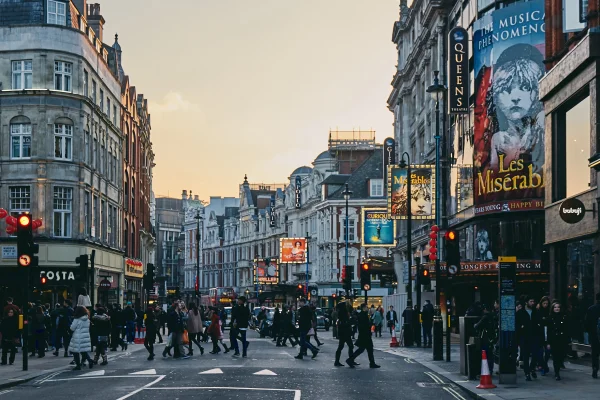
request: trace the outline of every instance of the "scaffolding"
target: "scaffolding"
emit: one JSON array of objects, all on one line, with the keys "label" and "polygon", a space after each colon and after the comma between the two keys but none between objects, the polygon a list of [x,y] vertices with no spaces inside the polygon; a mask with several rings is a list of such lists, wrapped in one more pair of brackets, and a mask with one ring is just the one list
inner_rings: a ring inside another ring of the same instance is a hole
[{"label": "scaffolding", "polygon": [[331,130],[330,128],[329,135],[329,151],[344,150],[371,150],[376,148],[375,130],[357,130],[347,131]]}]

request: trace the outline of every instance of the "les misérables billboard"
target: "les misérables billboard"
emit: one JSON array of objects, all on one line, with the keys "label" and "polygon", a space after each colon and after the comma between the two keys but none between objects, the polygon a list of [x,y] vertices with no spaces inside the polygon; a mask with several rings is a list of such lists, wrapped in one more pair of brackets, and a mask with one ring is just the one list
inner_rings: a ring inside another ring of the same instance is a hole
[{"label": "les mis\u00e9rables billboard", "polygon": [[544,185],[544,117],[543,106],[539,99],[538,81],[545,73],[544,59],[545,47],[544,0],[535,0],[527,2],[517,3],[496,11],[475,22],[473,38],[474,71],[475,77],[474,166],[473,170],[475,214],[483,214],[497,212],[543,209]]}]

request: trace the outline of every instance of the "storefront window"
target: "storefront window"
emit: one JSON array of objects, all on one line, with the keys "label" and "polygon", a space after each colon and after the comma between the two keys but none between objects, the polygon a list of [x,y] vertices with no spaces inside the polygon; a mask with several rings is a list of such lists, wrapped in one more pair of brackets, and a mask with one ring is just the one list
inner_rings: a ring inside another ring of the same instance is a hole
[{"label": "storefront window", "polygon": [[582,240],[568,243],[567,248],[567,286],[570,303],[574,302],[579,304],[580,309],[585,310],[594,303],[594,266],[593,243],[592,239]]},{"label": "storefront window", "polygon": [[590,156],[590,97],[588,96],[566,112],[566,196],[570,197],[589,189],[590,177],[590,171],[588,165],[588,160]]}]

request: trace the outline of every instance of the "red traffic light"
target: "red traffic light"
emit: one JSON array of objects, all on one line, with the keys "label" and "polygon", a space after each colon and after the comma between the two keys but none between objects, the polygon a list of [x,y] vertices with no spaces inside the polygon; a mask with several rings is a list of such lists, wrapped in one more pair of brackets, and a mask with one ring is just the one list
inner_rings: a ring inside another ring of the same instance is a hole
[{"label": "red traffic light", "polygon": [[47,277],[45,276],[41,276],[40,281],[41,284],[43,285],[47,284]]},{"label": "red traffic light", "polygon": [[336,293],[332,294],[332,296],[335,300],[336,297],[336,294],[334,294]]},{"label": "red traffic light", "polygon": [[31,225],[31,217],[28,215],[22,215],[18,218],[18,222],[19,226],[23,227],[27,227]]},{"label": "red traffic light", "polygon": [[450,230],[446,232],[445,237],[446,240],[452,241],[456,240],[457,236],[456,232],[452,230]]},{"label": "red traffic light", "polygon": [[362,265],[362,269],[365,271],[369,270],[369,264],[365,263],[363,264]]},{"label": "red traffic light", "polygon": [[424,268],[423,271],[423,276],[426,277],[429,275],[429,270],[426,268]]},{"label": "red traffic light", "polygon": [[298,285],[298,289],[303,289],[303,285],[299,284]]}]

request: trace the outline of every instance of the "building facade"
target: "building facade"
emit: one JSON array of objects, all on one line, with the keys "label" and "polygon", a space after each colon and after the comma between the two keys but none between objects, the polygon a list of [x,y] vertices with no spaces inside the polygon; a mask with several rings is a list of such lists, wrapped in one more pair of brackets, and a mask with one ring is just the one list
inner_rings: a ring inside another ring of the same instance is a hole
[{"label": "building facade", "polygon": [[[155,199],[156,205],[156,222],[155,229],[157,236],[157,242],[155,272],[156,276],[155,281],[159,287],[158,294],[160,303],[169,303],[174,299],[182,297],[184,284],[183,284],[185,257],[183,253],[185,248],[185,236],[183,232],[183,226],[185,219],[183,203],[182,199],[164,197],[160,197]],[[184,194],[187,199],[187,193]]]},{"label": "building facade", "polygon": [[[92,14],[85,1],[4,1],[0,2],[0,35],[3,45],[0,51],[0,125],[2,140],[0,159],[0,202],[12,216],[27,211],[36,219],[42,219],[43,224],[37,231],[36,241],[40,244],[39,263],[43,271],[76,271],[75,257],[95,252],[94,283],[101,276],[108,277],[112,287],[104,294],[105,301],[121,303],[125,286],[121,229],[122,175],[123,167],[121,150],[123,138],[119,125],[122,111],[120,105],[120,83],[110,47],[102,42],[102,18],[95,9]],[[21,286],[15,274],[16,256],[14,236],[1,232],[3,252],[0,271],[6,295],[22,296],[10,290]],[[69,298],[74,298],[79,287],[90,286],[75,274],[74,282],[50,282],[43,299],[53,304],[60,299],[65,288]],[[93,286],[91,296],[98,299],[97,289]]]}]

